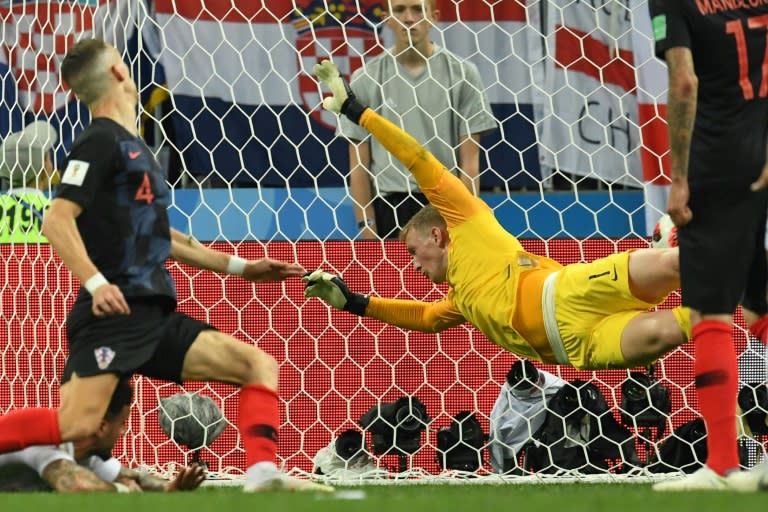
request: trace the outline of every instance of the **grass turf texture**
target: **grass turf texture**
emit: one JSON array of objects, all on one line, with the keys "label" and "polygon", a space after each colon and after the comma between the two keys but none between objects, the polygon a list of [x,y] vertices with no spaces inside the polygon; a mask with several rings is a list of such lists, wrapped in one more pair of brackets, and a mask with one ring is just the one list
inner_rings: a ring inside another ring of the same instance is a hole
[{"label": "grass turf texture", "polygon": [[355,487],[347,489],[354,493],[362,490],[365,494],[364,499],[342,499],[330,494],[276,492],[261,494],[244,494],[237,488],[205,488],[190,493],[100,494],[59,495],[48,493],[0,494],[0,511],[54,510],[58,512],[180,512],[199,511],[236,512],[248,510],[263,512],[329,512],[360,511],[383,512],[428,511],[440,512],[455,511],[469,512],[511,510],[524,505],[527,511],[599,512],[604,511],[631,512],[659,512],[663,511],[686,512],[726,511],[738,508],[744,510],[764,510],[766,493],[740,494],[726,492],[656,493],[646,484],[577,484],[520,485],[399,485]]}]

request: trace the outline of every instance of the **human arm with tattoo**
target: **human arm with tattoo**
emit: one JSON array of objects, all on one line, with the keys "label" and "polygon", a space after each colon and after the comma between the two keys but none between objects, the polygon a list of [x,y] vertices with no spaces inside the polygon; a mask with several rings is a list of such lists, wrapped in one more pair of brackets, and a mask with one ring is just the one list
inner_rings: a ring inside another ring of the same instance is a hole
[{"label": "human arm with tattoo", "polygon": [[72,461],[67,459],[58,459],[47,465],[43,471],[41,477],[54,491],[64,493],[89,492],[117,492],[118,488],[114,484],[101,479],[91,470]]},{"label": "human arm with tattoo", "polygon": [[121,468],[116,481],[128,485],[133,484],[138,486],[140,490],[152,492],[163,492],[186,491],[193,490],[199,487],[205,479],[205,472],[203,466],[194,463],[189,466],[181,469],[178,474],[173,480],[169,480],[154,474],[137,471],[126,467]]},{"label": "human arm with tattoo", "polygon": [[205,480],[205,473],[201,465],[195,464],[182,469],[174,480],[168,480],[158,476],[133,470],[122,466],[115,482],[108,482],[99,477],[90,469],[67,459],[59,459],[48,464],[43,471],[42,478],[54,491],[65,493],[88,492],[140,492],[144,491],[155,492],[169,492],[194,490]]},{"label": "human arm with tattoo", "polygon": [[697,108],[698,80],[694,67],[691,49],[684,47],[674,47],[666,51],[665,56],[668,66],[669,83],[667,107],[667,118],[670,146],[670,169],[672,181],[667,210],[675,225],[680,226],[687,224],[692,219],[692,213],[688,205],[689,196],[688,177],[689,154]]}]

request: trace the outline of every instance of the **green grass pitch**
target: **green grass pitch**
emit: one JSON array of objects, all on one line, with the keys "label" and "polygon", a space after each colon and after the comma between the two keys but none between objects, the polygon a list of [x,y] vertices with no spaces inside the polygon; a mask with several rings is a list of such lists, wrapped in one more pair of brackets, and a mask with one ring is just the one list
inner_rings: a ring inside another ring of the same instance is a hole
[{"label": "green grass pitch", "polygon": [[654,493],[648,484],[611,483],[607,484],[571,483],[567,484],[525,485],[505,484],[495,485],[385,485],[343,488],[337,494],[285,493],[245,494],[233,487],[218,488],[208,487],[190,493],[102,494],[57,495],[48,493],[0,494],[0,509],[4,512],[47,510],[59,512],[238,512],[242,511],[265,512],[342,512],[349,511],[394,512],[428,511],[433,512],[461,511],[466,512],[494,511],[547,512],[598,512],[602,511],[625,512],[695,512],[764,509],[767,495],[763,493],[741,494],[726,492]]}]

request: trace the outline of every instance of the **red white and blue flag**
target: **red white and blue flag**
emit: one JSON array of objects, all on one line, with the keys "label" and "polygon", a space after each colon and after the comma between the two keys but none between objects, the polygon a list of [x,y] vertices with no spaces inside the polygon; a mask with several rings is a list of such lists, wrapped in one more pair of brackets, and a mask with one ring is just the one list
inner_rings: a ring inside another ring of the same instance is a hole
[{"label": "red white and blue flag", "polygon": [[635,66],[637,81],[638,120],[640,125],[642,143],[640,156],[642,164],[645,198],[646,237],[652,235],[655,224],[666,210],[669,193],[670,177],[668,152],[669,148],[668,128],[666,121],[666,110],[668,83],[668,74],[666,64],[655,57],[654,43],[649,12],[646,1],[642,1],[640,9],[635,9],[633,39],[633,48],[635,55]]},{"label": "red white and blue flag", "polygon": [[332,145],[335,117],[321,111],[319,87],[311,76],[311,66],[330,55],[347,74],[359,66],[363,58],[377,53],[375,26],[378,2],[352,1],[325,2],[317,1],[190,0],[185,2],[157,0],[155,4],[157,22],[164,36],[160,57],[174,101],[173,116],[176,140],[187,170],[194,175],[207,176],[216,172],[223,180],[271,186],[307,186],[335,182],[339,185],[346,170],[338,166],[344,155],[341,142]]},{"label": "red white and blue flag", "polygon": [[[48,120],[59,132],[59,142],[56,148],[59,162],[63,161],[66,151],[75,135],[89,121],[86,108],[76,103],[59,76],[59,67],[68,50],[79,40],[90,37],[100,38],[112,44],[121,52],[125,52],[129,41],[135,37],[137,27],[142,27],[144,44],[158,44],[148,28],[152,25],[140,22],[149,14],[144,0],[71,0],[65,1],[19,0],[0,3],[0,25],[2,29],[2,48],[0,52],[0,73],[3,85],[3,94],[0,111],[9,111],[0,113],[0,136],[19,129],[25,124],[35,119]],[[5,124],[8,119],[12,120],[9,126]],[[129,61],[137,59],[134,54]]]},{"label": "red white and blue flag", "polygon": [[593,7],[594,3],[565,0],[555,0],[549,3],[546,18],[542,20],[543,32],[546,36],[546,53],[543,88],[537,89],[543,109],[540,126],[541,162],[545,170],[558,170],[579,175],[602,179],[610,183],[620,183],[638,186],[642,185],[636,79],[634,70],[635,60],[631,39],[632,19],[624,2],[604,2],[602,7]]},{"label": "red white and blue flag", "polygon": [[[56,72],[66,50],[80,37],[103,37],[122,50],[137,26],[163,66],[173,99],[174,142],[188,171],[200,175],[219,173],[223,179],[273,186],[343,185],[347,170],[346,142],[334,138],[335,117],[320,108],[320,90],[310,71],[315,62],[330,56],[347,75],[390,45],[391,34],[382,28],[382,2],[374,0],[186,0],[154,0],[152,16],[144,0],[87,0],[67,2],[0,2],[5,35],[3,55],[16,85],[4,92],[4,106],[24,109],[26,116],[60,118],[64,143],[87,116],[71,105],[70,98]],[[536,184],[541,167],[600,177],[612,182],[648,183],[649,197],[665,188],[659,174],[665,164],[666,140],[664,110],[666,79],[663,64],[653,57],[646,1],[608,2],[597,8],[586,2],[554,1],[542,20],[539,1],[511,0],[502,2],[438,0],[439,21],[431,36],[436,43],[477,64],[500,129],[484,138],[482,177],[484,185]],[[136,79],[161,85],[160,65]]]},{"label": "red white and blue flag", "polygon": [[536,55],[544,55],[542,87],[535,88],[535,102],[541,106],[538,119],[542,172],[545,177],[555,170],[601,179],[608,183],[625,184],[644,188],[646,195],[646,234],[650,233],[665,205],[668,180],[664,173],[668,143],[665,118],[667,80],[665,65],[655,57],[647,0],[627,0],[620,2],[573,2],[569,0],[554,0],[549,3],[545,19],[532,20],[532,24],[541,26],[547,42],[540,54],[535,48],[530,61],[536,63]]},{"label": "red white and blue flag", "polygon": [[3,59],[11,68],[17,80],[18,100],[23,110],[37,114],[50,114],[65,105],[71,98],[61,81],[58,72],[61,62],[69,48],[78,40],[89,37],[102,38],[123,52],[127,40],[131,38],[136,28],[136,17],[140,12],[142,0],[99,0],[33,1],[27,0],[0,3],[3,32]]},{"label": "red white and blue flag", "polygon": [[[276,186],[342,185],[348,169],[346,142],[334,138],[335,116],[321,110],[320,90],[311,74],[313,64],[330,56],[346,75],[389,46],[389,30],[381,30],[382,2],[369,0],[300,1],[202,0],[155,0],[156,19],[164,38],[160,56],[174,100],[174,128],[185,165],[193,174],[206,175],[216,171],[224,178]],[[485,81],[494,112],[506,128],[507,144],[499,144],[500,133],[489,143],[491,167],[497,168],[497,173],[486,173],[489,178],[508,179],[523,168],[518,147],[524,148],[525,167],[537,167],[530,100],[529,66],[525,63],[525,10],[523,2],[458,2],[439,0],[440,20],[432,35],[436,43],[476,62]]]}]

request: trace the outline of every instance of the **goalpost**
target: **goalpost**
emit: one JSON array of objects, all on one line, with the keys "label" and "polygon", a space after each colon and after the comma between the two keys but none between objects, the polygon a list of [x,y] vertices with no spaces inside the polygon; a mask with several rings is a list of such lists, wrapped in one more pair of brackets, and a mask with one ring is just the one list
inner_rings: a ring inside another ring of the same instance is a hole
[{"label": "goalpost", "polygon": [[[73,137],[88,118],[59,85],[57,67],[68,47],[81,37],[100,36],[115,44],[132,64],[142,97],[142,126],[174,186],[173,226],[217,247],[250,259],[266,255],[341,274],[353,290],[391,297],[434,300],[445,294],[409,269],[410,256],[399,241],[358,241],[347,184],[346,143],[334,137],[336,118],[320,108],[321,90],[308,74],[312,64],[330,55],[347,74],[387,47],[392,37],[381,23],[381,3],[368,0],[251,0],[26,2],[1,7],[5,59],[0,65],[4,88],[0,109],[0,130],[18,129],[33,116],[49,120],[60,134],[55,153],[60,167]],[[647,237],[665,204],[665,179],[659,175],[667,153],[664,114],[666,70],[654,57],[646,0],[438,0],[441,17],[431,33],[436,43],[472,61],[479,70],[500,128],[484,137],[481,162],[483,193],[502,222],[530,250],[566,263],[593,259],[628,248],[647,247]],[[458,474],[442,472],[437,460],[437,435],[461,410],[475,413],[485,433],[489,431],[490,412],[515,357],[497,348],[471,326],[461,326],[437,335],[409,332],[329,309],[318,300],[304,300],[302,283],[254,284],[169,263],[178,288],[180,309],[272,354],[280,364],[281,419],[279,461],[285,468],[312,473],[314,456],[347,429],[363,432],[359,419],[374,406],[408,396],[421,400],[431,421],[419,437],[419,447],[406,457],[375,456],[374,465],[405,478],[449,480]],[[64,317],[79,287],[46,244],[0,245],[0,409],[58,405],[58,383],[66,354]],[[158,424],[159,399],[181,391],[176,385],[139,378],[127,433],[114,452],[126,464],[166,472],[193,459],[193,451],[169,440]],[[236,477],[244,471],[245,458],[234,423],[238,396],[232,386],[192,384],[184,389],[214,398],[231,425],[199,455],[216,475]],[[654,374],[670,390],[671,406],[665,433],[697,417],[690,344],[659,361]],[[624,370],[590,372],[536,365],[567,380],[582,379],[597,383],[618,421]],[[738,327],[736,339],[742,382],[765,384],[765,349]],[[643,460],[656,449],[642,440],[644,430],[629,425]],[[751,463],[765,453],[762,437],[748,442]],[[556,175],[575,184],[567,190],[553,190]],[[662,308],[680,304],[675,293]],[[489,474],[487,450],[480,474]],[[599,180],[598,190],[583,190]]]}]

